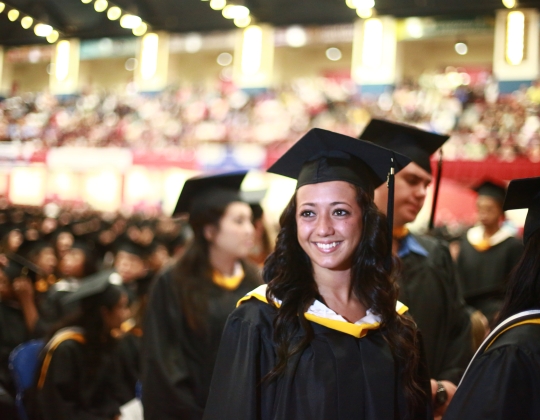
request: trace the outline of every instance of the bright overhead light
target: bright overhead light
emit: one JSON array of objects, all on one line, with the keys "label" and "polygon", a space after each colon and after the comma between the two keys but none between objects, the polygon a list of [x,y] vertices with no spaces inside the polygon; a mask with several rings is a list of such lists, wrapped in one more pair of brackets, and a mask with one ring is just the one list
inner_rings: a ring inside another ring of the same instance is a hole
[{"label": "bright overhead light", "polygon": [[466,43],[464,42],[457,42],[454,47],[457,54],[462,55],[466,55],[468,52],[468,47]]},{"label": "bright overhead light", "polygon": [[233,56],[229,53],[228,52],[224,52],[220,54],[219,54],[217,58],[217,62],[219,65],[224,67],[229,65],[231,64],[233,60]]},{"label": "bright overhead light", "polygon": [[360,18],[367,19],[373,16],[373,9],[369,8],[367,9],[358,9],[356,10],[357,14]]},{"label": "bright overhead light", "polygon": [[511,65],[519,65],[523,60],[525,52],[525,16],[523,12],[519,11],[513,11],[508,14],[507,18],[506,39],[506,44],[505,48],[506,52],[506,61]]},{"label": "bright overhead light", "polygon": [[329,60],[333,61],[337,61],[341,59],[342,58],[342,54],[340,50],[337,48],[333,47],[326,49],[326,56]]},{"label": "bright overhead light", "polygon": [[242,28],[244,28],[250,25],[251,21],[251,17],[249,16],[242,18],[236,18],[234,19],[234,23],[237,27]]},{"label": "bright overhead light", "polygon": [[82,3],[87,4],[91,3],[93,1],[91,0],[81,0]]},{"label": "bright overhead light", "polygon": [[31,27],[33,23],[33,18],[29,16],[26,16],[21,19],[21,26],[25,29],[27,29]]},{"label": "bright overhead light", "polygon": [[3,10],[5,9],[5,3],[1,2],[0,3],[0,13],[4,11]]},{"label": "bright overhead light", "polygon": [[34,31],[35,35],[42,37],[46,37],[48,36],[52,33],[53,29],[50,25],[45,24],[41,23],[39,23],[34,27]]},{"label": "bright overhead light", "polygon": [[144,35],[147,31],[148,30],[148,26],[146,23],[142,22],[141,23],[138,27],[133,29],[132,32],[135,36],[140,36]]},{"label": "bright overhead light", "polygon": [[110,7],[107,12],[107,16],[109,20],[114,20],[112,21],[119,19],[122,13],[121,9],[119,7],[116,6]]},{"label": "bright overhead light", "polygon": [[7,17],[8,15],[8,19],[13,22],[17,20],[20,14],[19,10],[13,9],[9,11]]},{"label": "bright overhead light", "polygon": [[59,32],[55,30],[53,30],[46,38],[49,43],[54,43],[58,40],[59,36]]},{"label": "bright overhead light", "polygon": [[510,9],[514,8],[517,4],[517,1],[515,0],[502,0],[503,5],[507,8]]},{"label": "bright overhead light", "polygon": [[133,29],[138,27],[142,23],[142,19],[136,15],[126,14],[121,17],[120,21],[120,25],[122,28],[129,29]]},{"label": "bright overhead light", "polygon": [[214,10],[221,10],[227,5],[226,0],[210,0],[210,7]]},{"label": "bright overhead light", "polygon": [[108,7],[108,3],[107,0],[96,0],[94,4],[94,8],[96,12],[101,12],[105,11]]},{"label": "bright overhead light", "polygon": [[244,6],[238,5],[234,5],[230,4],[232,5],[227,5],[223,8],[222,13],[223,17],[227,19],[240,19],[248,17],[250,14],[250,12],[248,8]]},{"label": "bright overhead light", "polygon": [[297,48],[301,47],[305,45],[307,41],[307,36],[306,32],[302,27],[298,26],[291,26],[286,30],[285,35],[286,44],[292,47]]}]

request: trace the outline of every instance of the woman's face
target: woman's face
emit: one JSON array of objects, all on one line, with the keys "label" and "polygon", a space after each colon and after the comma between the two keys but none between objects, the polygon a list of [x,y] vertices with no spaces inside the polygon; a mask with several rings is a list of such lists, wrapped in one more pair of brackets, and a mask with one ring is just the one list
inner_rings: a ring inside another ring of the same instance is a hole
[{"label": "woman's face", "polygon": [[128,299],[126,294],[123,292],[117,304],[110,309],[103,307],[102,314],[105,325],[108,331],[120,328],[123,322],[127,320],[130,315],[128,305]]},{"label": "woman's face", "polygon": [[84,268],[86,256],[83,250],[75,248],[68,250],[60,262],[60,271],[64,276],[69,277],[73,277],[80,278],[84,276]]},{"label": "woman's face", "polygon": [[332,270],[346,270],[351,268],[353,255],[361,239],[362,233],[362,211],[356,200],[356,190],[353,185],[343,181],[333,181],[316,184],[306,185],[299,188],[296,197],[296,217],[298,242],[310,259],[315,269],[320,268]]},{"label": "woman's face", "polygon": [[53,247],[46,247],[39,252],[35,261],[35,264],[42,269],[45,273],[47,275],[53,274],[56,268],[58,262]]},{"label": "woman's face", "polygon": [[209,225],[205,229],[205,237],[215,249],[235,259],[247,257],[254,244],[254,228],[252,222],[252,213],[249,205],[242,202],[234,202],[228,205],[219,223],[219,227]]}]

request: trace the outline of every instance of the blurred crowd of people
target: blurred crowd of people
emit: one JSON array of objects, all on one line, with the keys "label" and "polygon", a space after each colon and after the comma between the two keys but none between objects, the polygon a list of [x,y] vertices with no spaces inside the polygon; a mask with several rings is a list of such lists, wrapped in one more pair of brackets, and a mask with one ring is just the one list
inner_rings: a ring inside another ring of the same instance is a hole
[{"label": "blurred crowd of people", "polygon": [[256,142],[265,144],[285,140],[295,140],[309,128],[316,127],[356,136],[372,116],[416,125],[423,128],[452,135],[444,150],[445,159],[481,160],[495,158],[504,161],[512,161],[521,156],[536,162],[540,161],[539,87],[535,83],[531,88],[524,87],[510,95],[499,95],[497,83],[487,76],[481,83],[472,83],[466,73],[450,68],[439,74],[425,75],[413,83],[403,83],[394,90],[378,95],[364,94],[351,80],[327,78],[301,79],[276,89],[250,94],[229,85],[211,88],[193,86],[171,89],[155,95],[86,92],[79,96],[59,99],[47,93],[29,93],[11,97],[0,102],[0,140],[25,142],[35,149],[64,146],[125,147],[135,149],[163,149],[181,146],[189,147],[200,142]]}]

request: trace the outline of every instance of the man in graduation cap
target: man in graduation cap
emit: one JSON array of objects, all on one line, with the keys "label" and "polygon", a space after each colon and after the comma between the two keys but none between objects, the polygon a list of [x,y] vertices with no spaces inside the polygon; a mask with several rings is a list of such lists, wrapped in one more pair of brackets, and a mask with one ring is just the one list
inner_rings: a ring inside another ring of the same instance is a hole
[{"label": "man in graduation cap", "polygon": [[34,338],[42,337],[45,333],[45,325],[40,318],[35,300],[34,282],[37,274],[41,273],[39,268],[27,260],[15,254],[9,254],[4,262],[5,266],[0,269],[0,419],[5,420],[17,420],[14,402],[15,390],[11,375],[8,368],[8,358],[13,349],[20,344]]},{"label": "man in graduation cap", "polygon": [[538,257],[540,253],[540,177],[514,180],[510,182],[502,210],[528,209],[524,230],[523,241],[525,245],[523,256],[510,276],[504,303],[496,320],[497,325],[480,347],[464,376],[452,403],[446,413],[445,420],[503,420],[508,419],[535,420],[540,419],[540,261]]},{"label": "man in graduation cap", "polygon": [[508,276],[521,257],[524,245],[514,236],[514,230],[503,223],[504,219],[503,205],[506,188],[498,182],[486,179],[473,189],[478,193],[477,203],[478,217],[478,225],[468,230],[466,236],[460,241],[460,251],[457,262],[458,271],[462,287],[463,294],[467,304],[480,311],[487,317],[489,324],[493,321],[503,302]]},{"label": "man in graduation cap", "polygon": [[[413,222],[424,205],[427,189],[432,180],[430,158],[448,138],[448,136],[434,134],[409,126],[373,118],[360,137],[408,157],[413,161],[395,176],[394,219],[394,251],[401,260],[402,268],[400,279],[400,300],[407,305],[423,336],[429,371],[432,378],[432,391],[437,415],[442,415],[451,398],[472,354],[472,342],[470,320],[460,293],[452,259],[446,244],[430,237],[412,234],[407,228],[407,224]],[[375,203],[383,212],[387,208],[388,196],[387,188],[383,185],[375,191]]]}]

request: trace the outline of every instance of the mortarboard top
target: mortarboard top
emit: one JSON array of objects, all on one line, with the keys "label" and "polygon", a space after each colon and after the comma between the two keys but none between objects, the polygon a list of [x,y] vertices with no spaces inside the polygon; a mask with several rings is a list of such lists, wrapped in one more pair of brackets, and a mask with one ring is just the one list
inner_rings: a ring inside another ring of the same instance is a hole
[{"label": "mortarboard top", "polygon": [[490,197],[494,199],[502,205],[504,201],[506,192],[506,188],[501,184],[497,182],[489,180],[484,180],[479,184],[473,187],[473,190],[477,192],[479,196],[485,196]]},{"label": "mortarboard top", "polygon": [[359,137],[360,139],[372,142],[378,145],[402,154],[409,158],[423,169],[430,174],[432,173],[430,161],[430,156],[434,153],[448,140],[449,136],[428,132],[409,125],[402,124],[373,118]]},{"label": "mortarboard top", "polygon": [[19,248],[18,247],[17,253],[25,258],[30,259],[34,256],[40,253],[44,248],[50,248],[54,249],[52,244],[42,239],[32,241],[30,240],[25,240]]},{"label": "mortarboard top", "polygon": [[516,209],[529,208],[525,222],[523,239],[525,244],[533,233],[540,229],[540,176],[533,178],[528,178],[512,180],[508,186],[503,207],[503,211]]},{"label": "mortarboard top", "polygon": [[333,181],[345,181],[362,187],[368,191],[373,190],[384,183],[387,179],[393,157],[396,172],[400,170],[410,162],[408,158],[374,144],[329,131],[315,128],[309,131],[267,170],[267,171],[298,180],[297,189],[304,185]]},{"label": "mortarboard top", "polygon": [[175,209],[172,216],[184,213],[198,212],[210,208],[228,204],[237,201],[242,201],[239,194],[240,187],[248,171],[237,171],[237,172],[198,176],[191,178],[186,181],[182,190]]},{"label": "mortarboard top", "polygon": [[20,277],[28,277],[32,282],[36,282],[36,275],[42,275],[43,271],[37,266],[25,258],[17,254],[13,253],[7,253],[6,256],[8,260],[7,266],[2,269],[7,277],[11,282]]},{"label": "mortarboard top", "polygon": [[94,297],[99,299],[99,295],[103,295],[103,304],[107,299],[108,295],[107,294],[108,289],[113,289],[117,287],[122,287],[122,278],[119,274],[112,270],[108,270],[104,271],[101,271],[83,279],[79,289],[62,299],[62,303],[66,305]]},{"label": "mortarboard top", "polygon": [[145,258],[150,254],[150,247],[141,245],[131,240],[127,239],[124,239],[119,241],[115,248],[115,252],[117,253],[121,251],[138,256],[138,257]]}]

